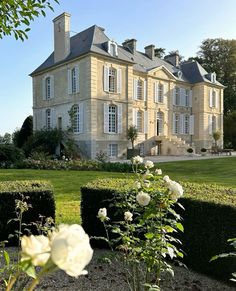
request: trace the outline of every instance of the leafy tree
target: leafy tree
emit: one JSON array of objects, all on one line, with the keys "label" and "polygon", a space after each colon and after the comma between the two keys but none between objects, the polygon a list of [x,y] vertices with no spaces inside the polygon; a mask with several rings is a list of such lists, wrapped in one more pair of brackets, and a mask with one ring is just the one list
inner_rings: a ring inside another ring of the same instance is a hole
[{"label": "leafy tree", "polygon": [[48,8],[53,10],[51,2],[59,3],[58,0],[0,0],[0,39],[7,35],[14,35],[15,39],[20,39],[23,41],[28,38],[27,34],[30,29],[30,22],[41,15],[45,17],[46,15],[45,10]]},{"label": "leafy tree", "polygon": [[21,128],[19,131],[17,131],[14,133],[13,142],[17,147],[22,148],[27,141],[30,136],[32,136],[33,132],[33,117],[30,115],[25,119]]},{"label": "leafy tree", "polygon": [[132,125],[128,128],[127,132],[127,136],[128,140],[130,140],[132,145],[132,149],[134,149],[134,143],[138,136],[138,132],[136,127]]},{"label": "leafy tree", "polygon": [[0,136],[0,144],[11,144],[12,140],[12,137],[10,133],[5,133],[4,136]]},{"label": "leafy tree", "polygon": [[212,134],[215,144],[214,146],[217,147],[217,141],[220,139],[221,135],[220,131],[214,131],[216,132],[212,132],[214,133]]},{"label": "leafy tree", "polygon": [[200,47],[200,51],[198,52],[196,60],[209,72],[215,72],[217,76],[217,80],[226,86],[224,93],[224,110],[226,114],[236,109],[236,40],[227,40],[219,38],[214,39],[207,39],[203,41]]},{"label": "leafy tree", "polygon": [[165,49],[163,48],[155,48],[155,57],[162,58],[164,57],[165,53]]},{"label": "leafy tree", "polygon": [[224,116],[224,141],[225,147],[229,148],[233,148],[236,149],[236,110]]}]

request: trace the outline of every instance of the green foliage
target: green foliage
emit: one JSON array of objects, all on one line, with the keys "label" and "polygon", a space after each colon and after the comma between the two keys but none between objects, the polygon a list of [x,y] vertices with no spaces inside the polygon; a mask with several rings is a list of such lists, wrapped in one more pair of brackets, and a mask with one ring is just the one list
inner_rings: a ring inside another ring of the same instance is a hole
[{"label": "green foliage", "polygon": [[[184,233],[180,238],[183,244],[182,248],[186,254],[184,261],[188,266],[200,272],[219,277],[228,280],[229,275],[236,269],[236,262],[232,260],[229,262],[221,262],[209,263],[210,258],[214,255],[223,251],[228,251],[228,247],[226,243],[227,237],[232,237],[235,233],[236,209],[236,192],[230,188],[215,185],[190,183],[181,183],[185,192],[184,197],[179,200],[186,210],[180,213],[183,218]],[[102,227],[97,221],[96,217],[98,209],[102,207],[109,207],[111,200],[117,192],[125,194],[134,187],[132,179],[101,179],[89,183],[81,188],[81,213],[82,223],[87,232],[93,236],[99,236],[104,235],[104,231],[102,231]],[[115,208],[111,212],[111,219],[114,219]],[[100,246],[96,241],[96,246]]]},{"label": "green foliage", "polygon": [[[19,230],[19,220],[15,213],[15,204],[16,200],[21,201],[23,196],[28,197],[27,202],[31,207],[25,213],[22,220],[22,233],[25,233],[27,228],[32,232],[36,231],[35,225],[29,226],[30,223],[34,223],[40,220],[39,215],[46,217],[51,217],[55,220],[55,204],[52,187],[46,182],[40,181],[7,181],[5,182],[0,182],[0,241],[8,240],[8,236],[11,234],[15,234],[15,230]],[[16,244],[17,240],[14,236],[10,241],[11,244]]]},{"label": "green foliage", "polygon": [[21,163],[23,160],[24,156],[23,151],[19,149],[13,145],[9,144],[0,144],[0,167],[4,168],[8,168],[14,166],[12,165],[17,165]]},{"label": "green foliage", "polygon": [[224,116],[224,141],[225,147],[230,148],[236,149],[236,110]]},{"label": "green foliage", "polygon": [[28,1],[20,0],[18,1],[14,0],[8,1],[10,0],[2,0],[0,3],[0,39],[7,35],[14,35],[16,40],[20,39],[23,41],[28,38],[27,34],[30,29],[30,23],[37,17],[41,15],[45,17],[46,15],[45,10],[48,8],[53,10],[52,5],[49,3],[55,1],[53,2],[59,3],[58,0],[52,0],[54,1],[46,0],[26,0]]},{"label": "green foliage", "polygon": [[22,148],[29,138],[33,133],[33,116],[30,115],[25,119],[21,128],[19,131],[14,132],[13,139],[13,141],[14,145],[20,148]]},{"label": "green foliage", "polygon": [[138,136],[138,131],[136,127],[132,125],[127,129],[127,136],[128,140],[130,140],[132,144],[132,149],[134,149],[134,143]]},{"label": "green foliage", "polygon": [[12,137],[10,133],[5,133],[4,136],[0,136],[0,144],[11,144],[12,140]]}]

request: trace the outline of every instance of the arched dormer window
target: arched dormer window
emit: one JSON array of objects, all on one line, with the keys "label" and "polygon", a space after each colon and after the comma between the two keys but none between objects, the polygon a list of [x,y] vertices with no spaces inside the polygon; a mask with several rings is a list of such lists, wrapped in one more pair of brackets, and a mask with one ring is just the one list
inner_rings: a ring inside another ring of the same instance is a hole
[{"label": "arched dormer window", "polygon": [[112,41],[108,41],[107,45],[108,51],[108,52],[111,56],[116,57],[118,56],[118,47],[116,42]]}]

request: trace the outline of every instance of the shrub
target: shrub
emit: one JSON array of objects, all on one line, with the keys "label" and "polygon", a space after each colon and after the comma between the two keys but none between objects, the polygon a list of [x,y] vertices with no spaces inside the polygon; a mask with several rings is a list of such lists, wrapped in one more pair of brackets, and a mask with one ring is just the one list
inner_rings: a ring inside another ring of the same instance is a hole
[{"label": "shrub", "polygon": [[201,152],[204,153],[207,151],[206,148],[201,148]]},{"label": "shrub", "polygon": [[5,168],[7,168],[15,166],[17,164],[21,163],[24,157],[23,151],[19,149],[13,145],[9,144],[3,144],[1,145],[0,146],[0,167]]},{"label": "shrub", "polygon": [[192,148],[188,148],[187,151],[189,153],[193,153],[193,149]]},{"label": "shrub", "polygon": [[[18,223],[13,221],[9,223],[7,222],[16,217],[15,210],[15,200],[21,200],[22,196],[29,197],[27,203],[31,205],[28,211],[23,214],[23,223],[28,224],[34,222],[39,221],[39,215],[46,217],[51,217],[55,220],[55,204],[52,187],[47,182],[37,181],[7,181],[5,182],[0,182],[0,241],[7,240],[9,234],[15,234],[15,231],[18,230]],[[32,225],[29,227],[25,226],[25,228],[30,228],[34,233],[35,229]],[[15,239],[10,240],[10,244],[15,244],[17,240]]]},{"label": "shrub", "polygon": [[[183,217],[184,233],[180,238],[183,244],[183,249],[186,254],[183,261],[190,267],[200,272],[215,276],[222,279],[229,279],[231,274],[236,268],[236,262],[231,259],[226,260],[220,260],[210,263],[211,257],[218,253],[231,251],[226,242],[228,238],[235,236],[236,206],[236,193],[231,189],[213,185],[209,185],[190,183],[181,183],[185,191],[185,197],[179,200],[186,210],[180,215]],[[104,179],[94,181],[81,188],[81,211],[82,223],[85,230],[89,235],[96,236],[104,235],[98,220],[96,217],[99,208],[105,207],[109,209],[110,199],[118,192],[123,193],[130,190],[134,187],[132,179]],[[116,212],[114,208],[108,215],[113,219]]]}]

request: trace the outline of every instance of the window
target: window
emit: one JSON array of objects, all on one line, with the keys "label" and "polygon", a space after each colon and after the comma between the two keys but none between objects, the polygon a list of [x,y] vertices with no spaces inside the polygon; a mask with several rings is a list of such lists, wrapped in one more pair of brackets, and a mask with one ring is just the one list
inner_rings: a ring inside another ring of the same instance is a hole
[{"label": "window", "polygon": [[173,124],[174,128],[173,132],[175,133],[173,134],[179,134],[180,132],[180,115],[175,113],[174,116]]},{"label": "window", "polygon": [[117,133],[117,106],[113,105],[110,105],[109,108],[109,133]]},{"label": "window", "polygon": [[51,127],[51,109],[47,109],[46,112],[46,129],[48,129],[48,131]]},{"label": "window", "polygon": [[177,87],[175,89],[175,94],[174,99],[175,97],[175,103],[173,104],[178,105],[180,105],[180,89],[181,88]]},{"label": "window", "polygon": [[189,89],[185,89],[185,99],[184,97],[185,101],[185,106],[189,107],[190,105],[190,90]]},{"label": "window", "polygon": [[113,92],[112,93],[116,92],[116,70],[114,68],[110,67],[109,70],[109,92]]},{"label": "window", "polygon": [[76,93],[76,71],[74,67],[71,71],[71,83],[72,93]]},{"label": "window", "polygon": [[79,111],[79,107],[78,105],[74,105],[72,109],[72,129],[74,133],[78,133],[79,131],[80,116]]},{"label": "window", "polygon": [[58,129],[61,130],[62,130],[62,117],[58,117],[58,119],[57,124],[58,122],[57,126],[58,124]]},{"label": "window", "polygon": [[216,107],[216,92],[214,89],[212,92],[212,107]]},{"label": "window", "polygon": [[142,100],[143,98],[143,82],[140,80],[138,80],[137,83],[137,98],[138,100]]},{"label": "window", "polygon": [[141,111],[137,111],[137,128],[138,132],[143,132],[143,112]]},{"label": "window", "polygon": [[216,132],[216,116],[213,115],[212,118],[212,133]]},{"label": "window", "polygon": [[210,77],[211,75],[211,82],[216,83],[216,73],[211,73]]},{"label": "window", "polygon": [[51,78],[49,77],[48,76],[45,80],[45,91],[46,89],[45,93],[46,99],[47,100],[51,98]]},{"label": "window", "polygon": [[189,134],[190,132],[190,115],[186,114],[184,116],[184,124],[183,133],[185,134]]},{"label": "window", "polygon": [[158,103],[163,103],[163,92],[164,94],[163,90],[164,92],[163,88],[163,84],[159,84],[158,87]]},{"label": "window", "polygon": [[156,134],[159,135],[163,134],[163,128],[164,120],[164,116],[163,112],[158,111],[156,115]]},{"label": "window", "polygon": [[114,158],[118,156],[118,144],[109,144],[109,157]]},{"label": "window", "polygon": [[112,43],[110,45],[110,54],[115,57],[116,55],[116,44]]},{"label": "window", "polygon": [[75,68],[69,69],[68,70],[68,94],[72,94],[80,92],[79,91],[79,67],[77,66],[73,67]]}]

